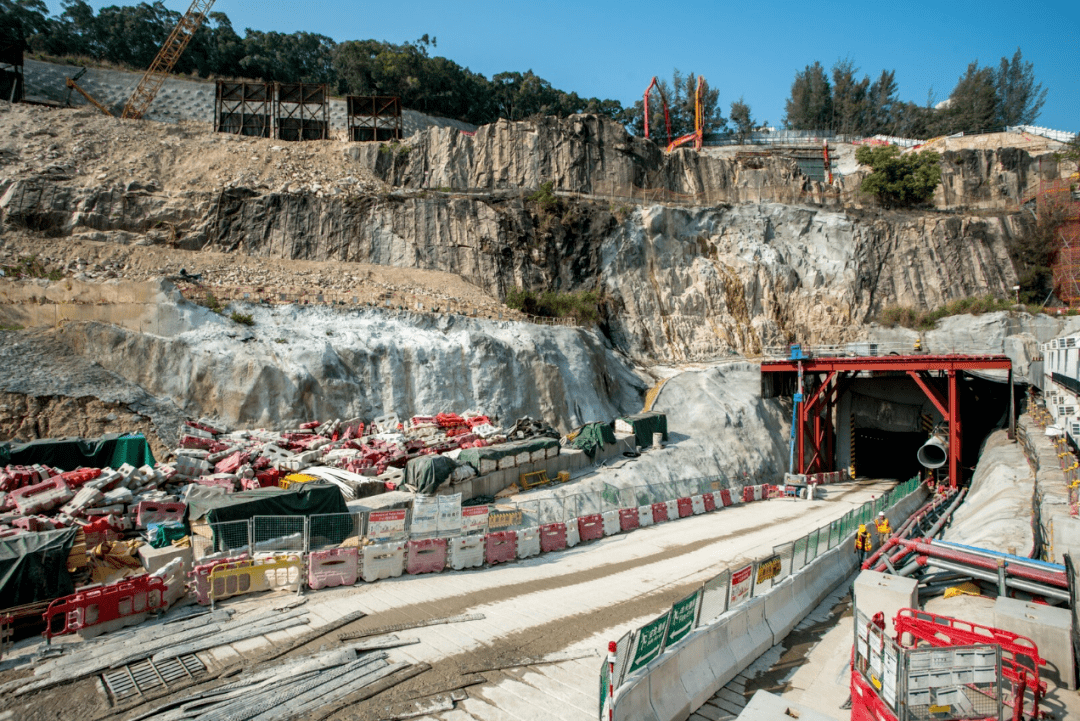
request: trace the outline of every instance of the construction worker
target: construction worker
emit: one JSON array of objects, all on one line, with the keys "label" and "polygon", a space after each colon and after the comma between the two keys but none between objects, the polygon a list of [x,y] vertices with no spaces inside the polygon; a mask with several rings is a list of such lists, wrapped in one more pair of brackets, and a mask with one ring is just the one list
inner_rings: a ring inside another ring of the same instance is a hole
[{"label": "construction worker", "polygon": [[860,524],[855,541],[855,549],[859,555],[859,560],[860,564],[865,560],[866,554],[872,550],[873,541],[870,533],[867,529],[865,524]]},{"label": "construction worker", "polygon": [[880,542],[884,542],[890,536],[892,531],[889,524],[888,520],[883,512],[880,511],[875,522],[876,528],[878,532]]}]

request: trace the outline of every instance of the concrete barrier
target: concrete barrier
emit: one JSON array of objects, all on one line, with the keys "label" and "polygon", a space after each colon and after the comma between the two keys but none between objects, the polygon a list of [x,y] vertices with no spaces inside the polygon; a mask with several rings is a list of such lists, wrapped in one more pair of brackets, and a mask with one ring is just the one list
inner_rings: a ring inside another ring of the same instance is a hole
[{"label": "concrete barrier", "polygon": [[660,719],[687,719],[694,709],[690,708],[690,699],[682,682],[680,663],[680,657],[687,652],[687,648],[680,645],[678,651],[664,654],[648,667],[650,694],[650,705],[655,716]]},{"label": "concrete barrier", "polygon": [[808,611],[800,605],[801,600],[796,597],[794,591],[794,579],[790,577],[785,579],[778,585],[773,587],[765,597],[765,619],[772,633],[774,645],[780,643]]}]

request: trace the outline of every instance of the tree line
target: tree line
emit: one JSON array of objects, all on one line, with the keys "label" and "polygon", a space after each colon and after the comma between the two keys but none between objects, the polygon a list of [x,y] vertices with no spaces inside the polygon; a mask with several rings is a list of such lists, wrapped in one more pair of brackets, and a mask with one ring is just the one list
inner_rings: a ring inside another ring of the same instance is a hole
[{"label": "tree line", "polygon": [[[585,97],[558,89],[532,72],[502,72],[489,79],[446,58],[430,54],[438,39],[425,35],[416,41],[397,44],[373,40],[336,42],[329,37],[309,32],[281,33],[246,29],[241,37],[225,13],[211,11],[178,62],[173,72],[204,77],[243,78],[276,82],[327,83],[340,95],[399,95],[404,107],[477,124],[492,122],[501,117],[516,120],[539,114],[564,116],[577,113],[598,113],[620,121],[624,111],[619,101]],[[84,0],[63,0],[61,13],[51,16],[43,0],[0,0],[0,45],[21,44],[28,53],[78,61],[87,59],[141,71],[148,67],[183,14],[166,8],[162,2],[106,7],[97,12]]]},{"label": "tree line", "polygon": [[945,102],[935,104],[931,96],[924,105],[899,99],[894,70],[884,70],[872,82],[868,76],[858,77],[859,71],[849,59],[839,60],[828,73],[819,61],[796,73],[786,105],[785,126],[798,130],[826,130],[849,135],[866,136],[881,134],[913,138],[925,138],[962,132],[966,133],[1003,131],[1006,126],[1032,123],[1038,116],[1048,92],[1035,79],[1033,64],[1024,61],[1019,47],[1011,58],[1002,57],[997,66],[980,66],[977,61],[970,63]]}]

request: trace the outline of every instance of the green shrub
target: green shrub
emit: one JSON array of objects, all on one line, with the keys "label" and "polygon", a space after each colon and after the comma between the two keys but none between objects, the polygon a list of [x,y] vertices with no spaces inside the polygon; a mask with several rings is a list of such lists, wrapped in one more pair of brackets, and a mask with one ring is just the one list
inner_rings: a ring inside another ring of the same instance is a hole
[{"label": "green shrub", "polygon": [[212,293],[207,292],[202,299],[198,299],[193,302],[217,314],[222,314],[226,307]]},{"label": "green shrub", "polygon": [[247,326],[253,326],[254,322],[253,315],[241,313],[238,311],[233,311],[229,317],[233,321],[239,324]]},{"label": "green shrub", "polygon": [[[951,316],[967,314],[976,315],[992,312],[1013,310],[1017,307],[1012,301],[988,295],[987,296],[959,299],[933,310],[923,310],[902,306],[891,306],[882,310],[877,319],[880,324],[892,327],[899,326],[920,330],[932,330],[940,319]],[[1034,315],[1042,311],[1039,306],[1026,306],[1026,310]]]},{"label": "green shrub", "polygon": [[25,328],[18,324],[4,325],[0,323],[0,331],[14,332],[23,330]]},{"label": "green shrub", "polygon": [[902,207],[911,206],[929,200],[941,179],[940,155],[932,151],[914,152],[903,154],[897,146],[861,146],[856,152],[856,159],[859,163],[870,167],[873,171],[862,181],[861,188],[863,192],[875,195],[885,207]]},{"label": "green shrub", "polygon": [[599,304],[599,294],[595,291],[586,291],[574,293],[562,293],[551,291],[539,293],[518,288],[508,290],[505,304],[511,308],[533,316],[560,318],[572,318],[581,323],[597,323],[600,319]]},{"label": "green shrub", "polygon": [[58,269],[50,270],[34,255],[22,257],[12,266],[1,266],[7,276],[17,278],[46,279],[56,282],[66,277],[63,271]]},{"label": "green shrub", "polygon": [[535,192],[527,196],[526,199],[540,206],[545,209],[553,209],[558,203],[558,199],[553,190],[553,182],[548,181],[541,184],[540,188]]},{"label": "green shrub", "polygon": [[276,340],[275,338],[275,343],[281,344],[285,344],[289,341],[285,338],[277,338]]}]

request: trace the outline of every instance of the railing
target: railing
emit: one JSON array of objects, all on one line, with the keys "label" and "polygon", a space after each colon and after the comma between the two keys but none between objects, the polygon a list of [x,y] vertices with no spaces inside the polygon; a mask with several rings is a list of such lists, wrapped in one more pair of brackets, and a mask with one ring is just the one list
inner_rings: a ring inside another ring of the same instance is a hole
[{"label": "railing", "polygon": [[[999,355],[1004,352],[1001,348],[992,349],[988,348],[976,349],[971,347],[943,346],[933,343],[921,343],[918,349],[913,343],[857,341],[841,345],[818,345],[812,346],[801,344],[803,354],[808,357],[878,357],[892,355],[956,355]],[[772,360],[786,360],[791,358],[791,346],[770,346],[762,349],[762,357]]]}]

